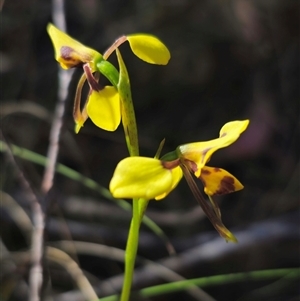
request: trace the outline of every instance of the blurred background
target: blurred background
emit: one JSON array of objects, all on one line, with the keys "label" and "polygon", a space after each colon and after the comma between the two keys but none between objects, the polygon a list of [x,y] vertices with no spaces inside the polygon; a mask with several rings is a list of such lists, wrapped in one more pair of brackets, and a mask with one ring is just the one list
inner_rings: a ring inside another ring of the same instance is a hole
[{"label": "blurred background", "polygon": [[[162,154],[175,149],[179,144],[216,138],[221,127],[228,121],[250,118],[251,122],[247,130],[235,144],[216,153],[209,164],[227,169],[246,186],[241,192],[218,198],[224,223],[238,238],[239,244],[227,244],[218,235],[203,213],[184,180],[163,202],[150,201],[147,214],[164,231],[178,254],[170,255],[165,242],[145,226],[141,228],[139,253],[134,289],[175,280],[152,267],[146,259],[162,264],[183,277],[189,278],[258,270],[299,267],[299,153],[299,1],[295,0],[172,0],[65,0],[65,15],[68,34],[102,53],[121,35],[140,32],[156,35],[166,44],[172,54],[168,66],[149,65],[135,57],[125,43],[120,48],[130,76],[139,134],[141,155],[153,157],[161,140],[166,139]],[[53,187],[41,200],[46,217],[45,246],[54,252],[45,256],[43,267],[43,300],[66,301],[86,300],[66,264],[62,264],[54,250],[59,250],[77,263],[100,296],[120,293],[124,265],[116,253],[106,247],[125,248],[131,213],[81,181],[75,181],[61,174],[56,174]],[[2,1],[0,61],[1,83],[1,140],[47,157],[49,134],[58,97],[58,64],[54,59],[53,47],[46,31],[47,22],[53,22],[52,2],[44,0]],[[1,152],[1,300],[27,300],[32,224],[32,195],[39,199],[44,167],[18,157],[13,158],[9,152]],[[95,127],[89,119],[78,135],[74,133],[72,109],[76,86],[81,73],[79,69],[74,72],[69,86],[59,148],[58,161],[107,188],[116,164],[127,155],[122,127],[112,134]],[[142,300],[273,300],[299,300],[299,279],[282,279],[269,281],[254,281],[249,279],[242,282],[206,287],[202,297],[195,296],[190,292],[181,292]],[[117,63],[114,54],[110,61]]]}]

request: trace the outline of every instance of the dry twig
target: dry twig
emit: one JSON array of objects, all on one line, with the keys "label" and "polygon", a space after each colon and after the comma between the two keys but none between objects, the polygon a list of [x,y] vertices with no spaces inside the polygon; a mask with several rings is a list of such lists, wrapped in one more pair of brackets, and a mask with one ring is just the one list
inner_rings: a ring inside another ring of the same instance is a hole
[{"label": "dry twig", "polygon": [[[60,135],[63,122],[63,117],[65,109],[65,103],[67,95],[67,91],[72,73],[63,72],[63,71],[59,69],[58,78],[58,99],[54,114],[54,116],[50,133],[49,144],[47,156],[48,159],[41,186],[42,195],[45,197],[52,187],[59,148]],[[31,257],[32,267],[31,267],[29,280],[30,286],[30,296],[29,300],[34,301],[40,301],[40,291],[43,280],[42,267],[44,231],[45,223],[45,216],[40,202],[36,201],[32,207],[33,221],[34,229],[33,227],[32,240]],[[64,12],[64,0],[53,0],[53,19],[55,24],[64,31],[66,31]]]}]

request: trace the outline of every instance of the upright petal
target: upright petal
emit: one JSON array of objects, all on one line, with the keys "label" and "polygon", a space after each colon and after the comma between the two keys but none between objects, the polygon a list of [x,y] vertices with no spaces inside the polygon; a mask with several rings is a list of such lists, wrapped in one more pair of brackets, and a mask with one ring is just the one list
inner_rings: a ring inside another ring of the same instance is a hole
[{"label": "upright petal", "polygon": [[57,28],[53,24],[49,23],[47,27],[48,34],[49,34],[53,44],[55,51],[55,58],[60,64],[63,69],[67,69],[78,66],[83,63],[91,63],[90,66],[94,72],[94,66],[93,61],[97,58],[98,60],[103,56],[99,53],[93,49],[87,47],[82,44]]},{"label": "upright petal", "polygon": [[90,118],[95,125],[105,130],[110,131],[115,131],[119,125],[121,120],[121,113],[119,95],[118,91],[114,87],[110,86],[106,86],[106,87],[98,92],[93,90],[89,98],[87,106],[87,113]]},{"label": "upright petal", "polygon": [[204,192],[210,196],[227,194],[233,192],[241,190],[244,186],[240,182],[239,180],[235,178],[232,174],[223,169],[219,168],[204,166],[201,171],[200,178],[203,183],[204,187]]},{"label": "upright petal", "polygon": [[137,198],[152,199],[165,193],[170,191],[173,186],[173,174],[171,170],[164,168],[162,162],[158,159],[143,157],[128,157],[119,162],[110,183],[110,191],[115,198]]},{"label": "upright petal", "polygon": [[221,137],[227,136],[232,142],[230,144],[234,142],[240,135],[241,133],[245,131],[248,126],[249,122],[249,120],[245,120],[241,121],[234,121],[226,123],[221,129],[219,135]]},{"label": "upright petal", "polygon": [[249,120],[245,120],[241,121],[236,121],[230,122],[225,124],[220,131],[220,137],[209,141],[202,142],[198,142],[182,145],[177,148],[178,156],[184,159],[195,163],[198,169],[195,173],[196,176],[199,177],[201,172],[201,168],[207,163],[211,156],[214,152],[221,148],[227,147],[238,139],[241,133],[245,131],[249,123]]},{"label": "upright petal", "polygon": [[145,34],[134,34],[129,36],[128,34],[127,39],[134,54],[142,60],[152,64],[166,65],[170,58],[170,53],[167,47],[157,38],[153,36]]}]

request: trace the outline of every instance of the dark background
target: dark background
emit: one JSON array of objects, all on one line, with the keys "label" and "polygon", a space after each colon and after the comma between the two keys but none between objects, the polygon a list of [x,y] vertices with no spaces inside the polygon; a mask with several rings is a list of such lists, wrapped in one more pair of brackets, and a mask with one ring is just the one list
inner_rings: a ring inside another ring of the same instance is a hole
[{"label": "dark background", "polygon": [[[129,72],[137,119],[142,156],[154,156],[161,139],[166,138],[163,153],[174,150],[179,144],[216,138],[222,125],[231,120],[250,118],[251,123],[247,130],[235,144],[216,153],[211,160],[211,165],[221,167],[233,173],[246,187],[241,192],[218,198],[222,213],[224,224],[235,233],[240,242],[236,245],[227,244],[221,239],[203,214],[184,181],[162,202],[151,201],[147,213],[166,233],[179,255],[170,257],[163,241],[143,225],[141,229],[139,256],[161,262],[187,278],[264,269],[299,267],[299,22],[299,1],[195,0],[126,1],[116,0],[67,0],[65,8],[68,33],[83,43],[103,53],[116,38],[124,34],[143,32],[154,34],[167,45],[171,53],[171,60],[167,66],[157,66],[146,64],[134,56],[127,45],[121,45],[121,51]],[[57,73],[59,67],[53,56],[53,48],[46,31],[47,22],[52,22],[51,1],[7,1],[3,5],[1,15],[1,133],[2,139],[46,156],[52,117],[57,99]],[[47,217],[45,245],[53,245],[54,241],[69,240],[91,242],[124,249],[131,214],[82,184],[57,174],[53,188],[43,201]],[[16,157],[16,166],[7,156],[1,154],[1,187],[2,193],[1,226],[2,249],[1,300],[25,300],[29,266],[28,253],[30,246],[29,237],[16,210],[7,203],[8,195],[31,216],[28,197],[18,174],[22,172],[38,196],[44,168]],[[75,90],[81,71],[77,70],[74,74],[69,89],[58,161],[93,179],[101,185],[107,188],[116,164],[127,154],[121,125],[114,134],[97,128],[88,120],[78,135],[73,132],[72,107]],[[206,291],[217,300],[299,300],[298,280],[275,280],[271,281],[246,281],[234,284],[209,287]],[[120,287],[116,277],[123,272],[123,265],[100,254],[94,254],[86,247],[84,251],[69,252],[78,262],[101,295],[119,292]],[[52,295],[56,301],[82,300],[76,286],[64,268],[45,259],[45,299]],[[144,270],[142,261],[138,266],[135,288],[166,282],[157,274]],[[153,298],[148,300],[195,300],[188,292]],[[115,283],[108,290],[105,283]]]}]

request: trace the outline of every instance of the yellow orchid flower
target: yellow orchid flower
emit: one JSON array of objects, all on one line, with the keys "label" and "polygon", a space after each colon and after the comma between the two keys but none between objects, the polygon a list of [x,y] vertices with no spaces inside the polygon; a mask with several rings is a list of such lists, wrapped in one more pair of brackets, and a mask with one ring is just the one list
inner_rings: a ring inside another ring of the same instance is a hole
[{"label": "yellow orchid flower", "polygon": [[[78,83],[75,97],[73,115],[75,122],[75,131],[77,134],[89,116],[96,126],[108,131],[115,131],[121,120],[121,107],[118,90],[119,78],[119,74],[115,67],[107,61],[111,53],[118,49],[118,47],[126,41],[128,41],[133,53],[141,59],[152,64],[159,64],[163,65],[167,64],[170,58],[170,53],[166,46],[156,37],[146,34],[135,34],[121,37],[107,50],[103,56],[97,51],[82,44],[57,28],[52,24],[48,24],[47,29],[55,50],[55,58],[63,69],[67,69],[75,67],[83,67],[83,74]],[[86,101],[81,111],[81,92],[86,80],[91,88]],[[113,86],[100,87],[98,80],[98,72],[107,77]]]},{"label": "yellow orchid flower", "polygon": [[[63,69],[67,69],[75,67],[83,67],[83,74],[78,83],[75,97],[73,115],[75,122],[75,131],[77,134],[89,116],[96,126],[108,131],[115,131],[121,120],[121,114],[119,94],[116,87],[112,86],[101,87],[98,82],[98,71],[97,64],[100,64],[106,68],[106,76],[111,80],[113,76],[115,84],[118,79],[118,72],[109,62],[105,61],[100,53],[93,49],[85,46],[65,33],[61,31],[52,24],[48,24],[47,29],[49,35],[53,43],[55,51],[55,58],[60,64]],[[82,111],[81,110],[81,92],[85,82],[86,80],[91,88]]]},{"label": "yellow orchid flower", "polygon": [[[238,139],[241,133],[245,131],[249,123],[249,120],[228,122],[221,128],[219,138],[210,141],[190,143],[179,146],[175,151],[166,155],[160,159],[143,157],[131,157],[123,159],[117,166],[110,183],[110,191],[115,198],[139,198],[160,200],[167,196],[177,185],[184,175],[194,195],[204,211],[221,236],[230,241],[236,241],[235,237],[230,232],[222,223],[219,209],[217,204],[212,198],[212,196],[226,194],[240,190],[244,187],[235,177],[225,170],[218,168],[205,166],[212,154],[219,149],[223,148],[230,145]],[[208,196],[211,203],[212,207],[205,201],[201,194],[197,185],[192,177],[192,173],[202,181],[204,187],[204,191]]]}]

